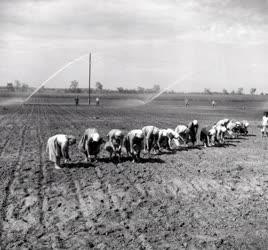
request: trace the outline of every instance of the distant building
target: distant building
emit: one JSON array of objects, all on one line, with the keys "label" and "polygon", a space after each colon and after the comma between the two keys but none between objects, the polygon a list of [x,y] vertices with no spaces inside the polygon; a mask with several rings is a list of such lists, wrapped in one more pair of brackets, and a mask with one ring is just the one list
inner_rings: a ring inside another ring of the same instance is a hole
[{"label": "distant building", "polygon": [[14,92],[15,90],[14,85],[13,87],[13,83],[7,83],[7,87],[6,85],[8,92]]},{"label": "distant building", "polygon": [[6,86],[0,86],[0,92],[14,92],[15,90],[15,89],[12,83],[7,83]]}]

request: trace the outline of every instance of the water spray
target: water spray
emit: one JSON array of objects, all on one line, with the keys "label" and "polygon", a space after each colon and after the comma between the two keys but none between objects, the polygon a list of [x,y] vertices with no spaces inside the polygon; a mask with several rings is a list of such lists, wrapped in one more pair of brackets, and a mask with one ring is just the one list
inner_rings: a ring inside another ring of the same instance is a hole
[{"label": "water spray", "polygon": [[84,54],[86,55],[83,55],[71,61],[62,67],[54,73],[47,79],[43,82],[42,82],[40,86],[35,89],[23,102],[23,104],[25,103],[35,94],[49,81],[55,77],[60,73],[73,64],[81,60],[82,60],[86,57],[88,57],[88,54]]},{"label": "water spray", "polygon": [[144,102],[144,104],[147,104],[151,102],[162,94],[166,91],[175,86],[183,81],[184,81],[193,76],[192,72],[191,74],[186,74],[182,77],[171,84],[167,87],[162,90],[158,93]]}]

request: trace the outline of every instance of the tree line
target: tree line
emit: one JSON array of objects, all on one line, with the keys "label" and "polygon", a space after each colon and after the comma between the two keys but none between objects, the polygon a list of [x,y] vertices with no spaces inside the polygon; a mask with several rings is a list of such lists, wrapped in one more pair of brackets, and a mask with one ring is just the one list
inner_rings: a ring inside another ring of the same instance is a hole
[{"label": "tree line", "polygon": [[[141,94],[156,93],[160,92],[160,86],[159,84],[155,84],[152,88],[146,88],[138,86],[137,88],[131,89],[122,87],[118,87],[116,92],[125,94]],[[241,95],[245,94],[244,89],[245,88],[240,87],[236,90],[233,90],[229,92],[228,91],[228,90],[224,88],[221,93],[225,95]],[[75,80],[71,82],[69,89],[67,92],[76,93],[80,93],[83,91],[77,86],[79,85],[78,81]],[[109,92],[109,91],[109,90],[103,88],[103,84],[99,82],[95,82],[95,91],[97,91],[101,92],[104,90]],[[214,92],[207,88],[205,88],[203,92],[205,94],[211,94],[209,95],[215,94],[219,94],[219,92]],[[249,92],[251,95],[255,95],[257,90],[256,88],[251,88]],[[175,93],[177,92],[171,91],[168,92],[171,93]],[[259,93],[262,95],[265,93]],[[114,92],[116,91],[110,91],[110,92]]]},{"label": "tree line", "polygon": [[[229,92],[228,91],[228,90],[224,88],[221,93],[225,95],[241,95],[245,94],[244,89],[245,88],[239,87],[237,90],[233,90]],[[205,88],[203,92],[205,94],[209,94],[211,95],[216,93],[219,94],[219,92],[214,92],[207,88]],[[257,89],[255,88],[251,88],[249,92],[249,94],[254,95],[256,94]],[[264,95],[263,91],[261,94],[260,92],[260,95]]]},{"label": "tree line", "polygon": [[[95,85],[95,89],[92,89],[93,93],[95,91],[101,93],[102,91],[109,92],[128,93],[126,94],[138,93],[142,94],[143,93],[158,93],[160,90],[160,85],[156,84],[151,88],[148,88],[138,87],[135,89],[131,89],[120,87],[118,87],[116,91],[113,91],[106,89],[103,88],[103,84],[100,82],[96,82]],[[69,88],[65,90],[65,92],[72,93],[81,93],[85,91],[87,89],[83,89],[79,88],[79,82],[76,80],[72,80],[74,81],[71,81]]]},{"label": "tree line", "polygon": [[[156,93],[160,92],[160,86],[159,84],[155,84],[152,88],[146,88],[138,86],[139,87],[131,89],[129,88],[119,87],[115,90],[104,89],[103,85],[101,82],[97,81],[95,84],[95,88],[90,89],[93,92],[95,92],[100,94],[104,92],[116,92],[124,94],[145,94]],[[14,83],[7,83],[6,87],[1,87],[4,88],[9,92],[26,92],[33,89],[28,84],[18,81],[20,80],[15,80]],[[208,88],[205,88],[203,92],[205,94],[211,95],[213,94],[236,95],[241,95],[245,94],[244,88],[240,87],[236,90],[228,91],[228,90],[224,88],[221,92],[216,92],[212,91]],[[79,88],[79,82],[76,80],[74,80],[70,82],[69,88],[65,89],[66,94],[67,93],[87,93],[89,89],[85,88]],[[255,95],[257,90],[256,88],[252,88],[249,90],[249,94],[254,95]],[[41,92],[45,91],[45,87],[44,87],[40,89],[40,93]],[[176,93],[175,91],[171,90],[172,91],[168,91],[168,93]],[[261,91],[260,95],[264,95],[263,91],[262,93]]]},{"label": "tree line", "polygon": [[27,92],[32,89],[30,87],[28,84],[18,81],[20,80],[15,80],[14,83],[10,82],[7,83],[5,87],[2,87],[2,89],[4,89],[9,92]]}]

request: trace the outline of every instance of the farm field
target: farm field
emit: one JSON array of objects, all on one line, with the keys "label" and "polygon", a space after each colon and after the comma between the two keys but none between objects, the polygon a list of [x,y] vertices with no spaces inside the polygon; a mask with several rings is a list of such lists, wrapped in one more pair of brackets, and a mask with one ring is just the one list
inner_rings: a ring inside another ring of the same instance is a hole
[{"label": "farm field", "polygon": [[[175,99],[162,98],[146,105],[142,105],[136,100],[125,100],[105,99],[100,107],[81,105],[77,109],[72,105],[49,105],[57,101],[57,98],[34,98],[31,104],[20,106],[13,105],[0,108],[0,249],[7,249],[149,249],[267,249],[268,242],[268,138],[262,138],[258,128],[266,103],[265,96],[261,99],[247,98],[232,99],[223,97],[217,101],[218,105],[216,109],[212,109],[204,99],[190,102],[191,106],[187,109]],[[73,164],[67,164],[59,171],[49,161],[45,150],[48,137],[58,133],[74,134],[79,140],[86,128],[95,126],[104,137],[111,128],[118,128],[126,132],[131,129],[140,128],[146,125],[154,125],[160,128],[175,128],[176,124],[186,123],[196,118],[201,126],[211,125],[218,120],[226,117],[239,120],[247,119],[251,125],[248,136],[227,141],[224,147],[180,149],[173,152],[165,152],[150,159],[143,153],[141,163],[132,163],[126,156],[121,163],[116,164],[108,160],[108,153],[102,151],[98,162],[91,164],[83,162],[84,156],[79,152],[76,145],[69,149]]]}]

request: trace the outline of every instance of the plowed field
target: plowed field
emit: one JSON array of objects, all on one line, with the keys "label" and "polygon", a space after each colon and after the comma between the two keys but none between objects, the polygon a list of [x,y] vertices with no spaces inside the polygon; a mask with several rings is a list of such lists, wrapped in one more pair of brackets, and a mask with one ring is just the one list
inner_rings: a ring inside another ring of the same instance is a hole
[{"label": "plowed field", "polygon": [[[214,110],[210,107],[197,105],[186,109],[167,101],[141,106],[106,104],[99,107],[79,106],[77,110],[72,105],[54,105],[38,104],[0,108],[0,245],[1,249],[139,249],[268,249],[268,138],[262,138],[257,126],[260,122],[262,110],[252,106],[247,109],[237,108],[226,101]],[[111,128],[118,128],[126,131],[146,125],[153,125],[163,128],[171,127],[197,119],[201,126],[209,125],[224,117],[241,120],[246,118],[250,123],[249,136],[227,141],[224,147],[180,149],[173,153],[167,152],[150,158],[143,153],[141,163],[132,163],[126,156],[119,165],[109,161],[107,152],[102,151],[99,162],[91,164],[83,163],[84,156],[77,151],[77,145],[72,147],[70,153],[73,163],[64,165],[61,170],[56,170],[48,160],[45,150],[48,137],[57,133],[74,134],[79,140],[85,128],[96,127],[104,137]]]}]

